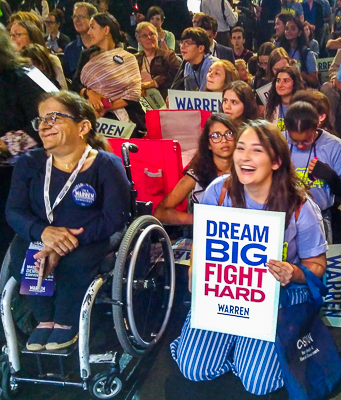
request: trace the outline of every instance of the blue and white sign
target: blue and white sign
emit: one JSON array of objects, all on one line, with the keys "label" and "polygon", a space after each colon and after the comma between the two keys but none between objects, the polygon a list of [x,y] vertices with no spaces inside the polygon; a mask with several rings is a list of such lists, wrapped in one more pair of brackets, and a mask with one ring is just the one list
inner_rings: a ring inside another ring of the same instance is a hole
[{"label": "blue and white sign", "polygon": [[192,308],[191,327],[201,329],[237,335],[274,342],[275,340],[280,288],[280,284],[269,271],[265,264],[269,259],[282,260],[285,219],[285,213],[243,209],[194,204],[193,266],[192,285]]},{"label": "blue and white sign", "polygon": [[187,91],[173,90],[168,90],[169,109],[184,110],[201,110],[210,111],[216,113],[220,112],[222,104],[222,93],[214,92]]},{"label": "blue and white sign", "polygon": [[93,204],[95,202],[96,198],[96,193],[94,189],[89,184],[81,183],[77,185],[76,185],[72,192],[72,196],[74,200],[78,205],[83,206],[89,206]]}]

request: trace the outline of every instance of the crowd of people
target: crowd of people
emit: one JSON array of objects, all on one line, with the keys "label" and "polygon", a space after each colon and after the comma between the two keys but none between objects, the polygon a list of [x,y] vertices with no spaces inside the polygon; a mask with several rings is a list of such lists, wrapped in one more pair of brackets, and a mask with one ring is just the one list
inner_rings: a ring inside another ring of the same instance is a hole
[{"label": "crowd of people", "polygon": [[[55,269],[58,291],[53,298],[29,296],[29,301],[38,324],[27,343],[28,350],[57,350],[76,342],[78,333],[77,318],[85,289],[98,270],[98,260],[106,254],[110,236],[129,221],[129,186],[118,158],[112,154],[105,139],[96,132],[96,119],[102,117],[136,124],[132,137],[141,138],[146,134],[145,114],[139,99],[151,89],[157,89],[167,105],[168,89],[222,93],[221,110],[207,119],[200,138],[196,154],[184,170],[183,177],[155,209],[154,215],[164,224],[193,225],[193,214],[175,209],[187,197],[190,211],[194,203],[286,212],[285,240],[289,248],[286,259],[268,261],[269,270],[286,290],[292,305],[309,301],[309,293],[299,263],[303,264],[321,279],[325,269],[328,244],[340,242],[338,222],[341,191],[341,95],[341,0],[307,0],[302,3],[291,0],[263,0],[260,5],[243,0],[237,5],[232,1],[201,0],[201,11],[191,16],[184,1],[140,2],[133,8],[120,2],[79,2],[59,0],[54,7],[45,0],[41,4],[1,0],[0,62],[0,171],[2,184],[0,214],[5,240],[1,241],[0,258],[16,233],[12,248],[11,272],[18,282],[26,250],[32,241],[41,241],[43,246],[36,256],[38,271],[43,257],[47,259],[47,272]],[[208,380],[230,370],[240,377],[247,391],[261,395],[282,387],[284,383],[275,349],[262,341],[243,337],[206,332],[205,338],[190,326],[191,317],[189,313],[180,337],[171,344],[172,355],[184,376],[192,380]],[[61,92],[45,95],[40,83],[27,72],[38,69]],[[321,82],[317,68],[317,58],[333,56],[329,82]],[[74,185],[85,185],[95,197],[88,210],[81,201],[75,200]],[[202,363],[188,356],[195,350]],[[266,386],[262,380],[265,373],[269,377]],[[218,350],[211,343],[224,343]],[[253,360],[244,369],[245,359]],[[71,281],[73,297],[68,296]],[[211,357],[219,351],[224,357]],[[295,221],[297,208],[300,214]]]}]

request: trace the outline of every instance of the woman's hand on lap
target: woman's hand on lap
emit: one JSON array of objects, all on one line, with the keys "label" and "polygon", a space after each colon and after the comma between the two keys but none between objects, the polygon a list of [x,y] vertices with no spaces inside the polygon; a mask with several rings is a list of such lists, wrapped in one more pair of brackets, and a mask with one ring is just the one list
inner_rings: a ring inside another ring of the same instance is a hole
[{"label": "woman's hand on lap", "polygon": [[44,269],[43,278],[44,279],[48,276],[49,276],[52,271],[58,264],[61,257],[60,255],[56,253],[53,249],[47,246],[44,246],[44,248],[33,256],[36,260],[35,265],[35,270],[39,275],[40,264],[41,266],[41,260],[42,258],[46,258]]},{"label": "woman's hand on lap", "polygon": [[41,238],[45,246],[52,248],[59,256],[64,256],[68,253],[74,250],[78,245],[78,238],[74,237],[84,232],[84,228],[74,229],[70,229],[63,227],[55,227],[49,226],[44,229]]},{"label": "woman's hand on lap", "polygon": [[265,264],[269,269],[270,273],[280,282],[281,286],[285,286],[289,283],[290,283],[293,276],[294,271],[294,267],[290,264],[289,263],[275,260],[270,260]]}]

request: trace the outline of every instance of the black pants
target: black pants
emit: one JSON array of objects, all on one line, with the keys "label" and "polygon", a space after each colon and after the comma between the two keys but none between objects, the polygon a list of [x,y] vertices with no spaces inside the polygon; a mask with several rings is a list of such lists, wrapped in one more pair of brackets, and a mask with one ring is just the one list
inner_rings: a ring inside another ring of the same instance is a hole
[{"label": "black pants", "polygon": [[[100,263],[108,253],[110,248],[109,239],[104,241],[87,245],[80,246],[70,253],[61,259],[55,270],[56,289],[53,297],[43,296],[26,296],[35,318],[40,322],[47,322],[51,321],[63,325],[78,325],[80,310],[83,298],[88,287],[93,279],[98,273]],[[29,242],[16,235],[11,246],[11,255],[10,272],[18,282],[22,282],[20,272]]]}]

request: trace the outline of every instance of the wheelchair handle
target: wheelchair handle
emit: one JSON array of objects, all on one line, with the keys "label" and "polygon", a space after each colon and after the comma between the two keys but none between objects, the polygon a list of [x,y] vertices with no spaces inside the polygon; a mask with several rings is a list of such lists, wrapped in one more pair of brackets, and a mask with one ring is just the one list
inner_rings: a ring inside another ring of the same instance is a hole
[{"label": "wheelchair handle", "polygon": [[122,143],[121,150],[123,162],[126,172],[127,177],[131,185],[131,214],[133,218],[137,215],[137,206],[136,204],[137,192],[134,188],[134,183],[132,179],[131,170],[130,158],[129,156],[130,152],[135,153],[139,152],[138,151],[138,147],[134,144],[128,142]]}]

